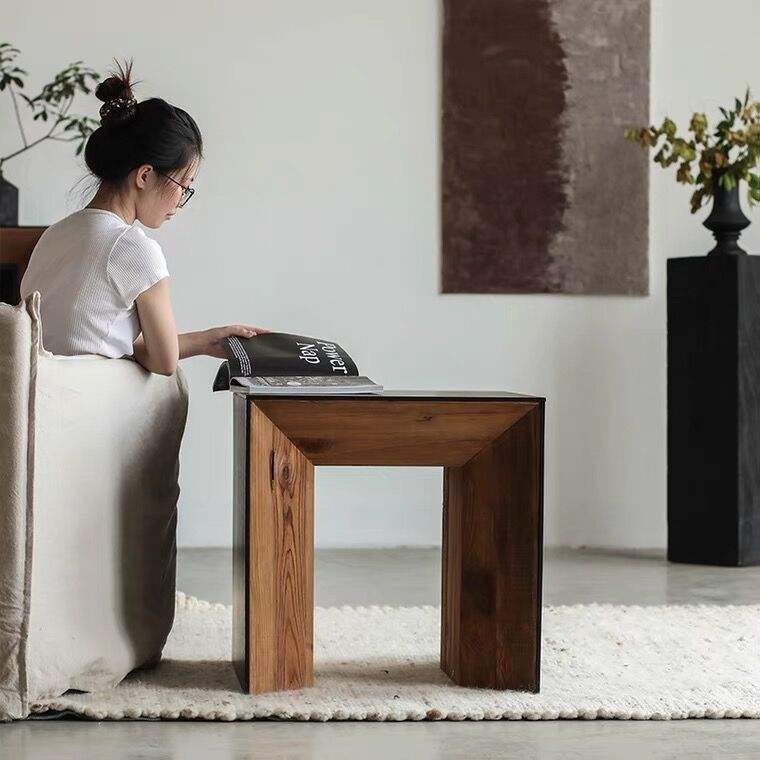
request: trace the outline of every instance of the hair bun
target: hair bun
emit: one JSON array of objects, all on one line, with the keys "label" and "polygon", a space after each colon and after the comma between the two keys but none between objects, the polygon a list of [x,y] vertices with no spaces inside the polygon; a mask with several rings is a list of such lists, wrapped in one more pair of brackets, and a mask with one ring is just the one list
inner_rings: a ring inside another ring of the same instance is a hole
[{"label": "hair bun", "polygon": [[98,84],[95,90],[95,96],[100,100],[104,102],[117,98],[125,94],[132,94],[126,91],[130,90],[129,83],[124,81],[123,77],[112,75]]},{"label": "hair bun", "polygon": [[98,99],[104,102],[99,111],[102,125],[119,124],[132,118],[136,112],[137,102],[133,95],[131,77],[132,61],[125,62],[124,67],[116,60],[116,70],[110,76],[98,84],[95,90],[95,94]]}]

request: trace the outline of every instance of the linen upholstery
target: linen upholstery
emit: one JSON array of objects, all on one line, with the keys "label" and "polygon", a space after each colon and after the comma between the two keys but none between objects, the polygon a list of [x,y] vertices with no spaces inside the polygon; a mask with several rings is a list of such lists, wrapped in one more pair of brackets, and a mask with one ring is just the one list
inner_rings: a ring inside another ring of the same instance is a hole
[{"label": "linen upholstery", "polygon": [[147,372],[131,358],[113,359],[97,355],[55,356],[42,347],[39,292],[34,291],[18,307],[0,303],[0,719],[24,718],[33,700],[61,694],[69,688],[89,690],[113,686],[135,667],[158,660],[174,617],[179,450],[187,416],[188,390],[181,368],[169,377]]}]

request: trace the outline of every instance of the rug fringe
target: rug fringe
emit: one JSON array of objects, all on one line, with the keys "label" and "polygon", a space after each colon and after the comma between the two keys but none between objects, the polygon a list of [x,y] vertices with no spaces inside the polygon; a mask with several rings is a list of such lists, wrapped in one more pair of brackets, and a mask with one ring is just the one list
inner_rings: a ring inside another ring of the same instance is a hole
[{"label": "rug fringe", "polygon": [[[569,609],[582,610],[586,609],[597,610],[606,610],[610,609],[635,611],[640,610],[707,610],[718,606],[727,611],[740,610],[753,610],[760,614],[760,604],[735,604],[717,605],[713,603],[659,604],[624,604],[592,602],[588,603],[553,605],[543,605],[543,611],[564,611]],[[433,611],[440,610],[440,605],[343,605],[316,606],[315,609],[325,611],[333,610],[340,611],[352,611],[362,612],[377,611],[390,612],[398,610],[416,610]],[[220,610],[231,610],[233,606],[207,601],[180,591],[176,591],[175,602],[176,609],[201,610],[215,609]]]}]

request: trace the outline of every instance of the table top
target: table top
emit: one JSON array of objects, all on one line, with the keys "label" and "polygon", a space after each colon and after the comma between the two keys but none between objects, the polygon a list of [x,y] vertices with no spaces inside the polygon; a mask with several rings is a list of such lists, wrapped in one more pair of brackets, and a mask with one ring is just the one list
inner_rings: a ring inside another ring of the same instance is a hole
[{"label": "table top", "polygon": [[468,400],[521,401],[544,403],[546,398],[504,391],[428,390],[385,389],[380,393],[364,394],[333,394],[279,393],[275,394],[251,392],[245,388],[232,386],[230,390],[245,396],[258,399],[306,399],[310,400],[351,399],[361,400],[380,399],[437,400],[447,400],[464,401]]}]

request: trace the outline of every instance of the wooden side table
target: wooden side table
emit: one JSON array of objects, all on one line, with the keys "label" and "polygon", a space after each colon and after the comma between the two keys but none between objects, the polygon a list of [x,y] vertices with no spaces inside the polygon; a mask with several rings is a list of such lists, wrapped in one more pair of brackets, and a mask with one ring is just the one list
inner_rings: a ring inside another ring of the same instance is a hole
[{"label": "wooden side table", "polygon": [[20,297],[19,289],[21,281],[34,247],[46,228],[42,226],[26,226],[24,227],[0,227],[0,302],[15,304],[19,303]]},{"label": "wooden side table", "polygon": [[243,689],[249,693],[294,689],[313,685],[313,557],[314,467],[324,465],[443,466],[443,534],[441,668],[459,685],[538,692],[540,683],[544,398],[508,393],[387,391],[381,396],[272,396],[233,394],[234,438],[233,664]]}]

